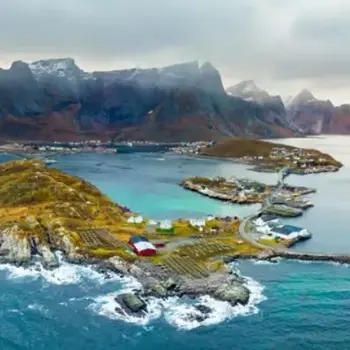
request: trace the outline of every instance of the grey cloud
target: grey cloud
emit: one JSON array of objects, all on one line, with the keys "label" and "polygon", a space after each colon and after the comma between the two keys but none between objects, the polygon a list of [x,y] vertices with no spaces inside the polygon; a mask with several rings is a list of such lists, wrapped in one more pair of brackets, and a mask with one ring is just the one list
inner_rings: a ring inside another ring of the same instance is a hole
[{"label": "grey cloud", "polygon": [[302,79],[312,85],[317,81],[324,79],[335,81],[337,77],[350,76],[350,46],[348,42],[350,35],[349,13],[350,5],[348,0],[320,0],[313,2],[302,0],[170,0],[62,0],[58,1],[38,0],[0,0],[0,42],[4,56],[24,59],[71,56],[79,58],[78,62],[90,62],[96,70],[106,62],[111,65],[115,62],[138,62],[145,66],[167,64],[194,59],[209,60],[231,81],[250,78],[271,84],[274,80],[282,89],[284,84]]}]

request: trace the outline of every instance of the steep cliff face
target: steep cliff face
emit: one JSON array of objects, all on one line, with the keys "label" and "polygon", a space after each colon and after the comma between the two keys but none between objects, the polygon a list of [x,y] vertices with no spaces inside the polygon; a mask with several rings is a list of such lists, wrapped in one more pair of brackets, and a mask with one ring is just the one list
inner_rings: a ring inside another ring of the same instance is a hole
[{"label": "steep cliff face", "polygon": [[281,129],[292,130],[294,133],[299,134],[301,130],[294,124],[292,120],[287,120],[287,112],[284,104],[280,96],[273,96],[268,93],[257,86],[253,80],[246,80],[228,88],[226,90],[231,96],[235,96],[253,104],[255,104],[263,111],[264,115],[263,120],[268,123],[272,124]]},{"label": "steep cliff face", "polygon": [[304,89],[297,95],[286,105],[288,118],[292,122],[299,126],[306,134],[320,134],[324,133],[337,134],[346,134],[350,133],[350,105],[334,106],[328,99],[327,101],[316,99],[310,91]]},{"label": "steep cliff face", "polygon": [[28,64],[15,61],[9,70],[0,70],[0,137],[14,139],[71,140],[94,138],[107,139],[142,139],[164,141],[215,139],[237,135],[278,137],[294,135],[295,131],[286,121],[284,109],[280,105],[280,98],[269,97],[264,103],[250,100],[239,96],[230,96],[225,92],[219,72],[208,61],[201,66],[197,61],[178,64],[162,68],[142,69],[134,69],[87,73],[80,69],[72,58],[43,60]]}]

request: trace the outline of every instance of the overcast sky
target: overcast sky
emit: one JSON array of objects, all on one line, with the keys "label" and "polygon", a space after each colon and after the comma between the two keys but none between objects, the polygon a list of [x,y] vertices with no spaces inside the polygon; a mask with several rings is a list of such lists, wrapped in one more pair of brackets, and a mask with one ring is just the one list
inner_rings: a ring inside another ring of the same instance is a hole
[{"label": "overcast sky", "polygon": [[220,70],[225,86],[247,79],[254,79],[258,85],[271,93],[294,94],[306,86],[319,98],[330,98],[334,103],[350,102],[350,0],[344,0],[56,0],[0,0],[0,66],[8,67],[13,60],[31,61],[44,58],[73,57],[81,68],[89,70],[118,69],[135,66],[147,67],[164,65],[197,59],[211,62]]}]

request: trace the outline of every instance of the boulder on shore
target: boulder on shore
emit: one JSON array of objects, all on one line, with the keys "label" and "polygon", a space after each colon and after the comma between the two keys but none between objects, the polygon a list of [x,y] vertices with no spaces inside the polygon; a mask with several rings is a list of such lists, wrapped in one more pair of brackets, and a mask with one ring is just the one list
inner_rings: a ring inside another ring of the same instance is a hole
[{"label": "boulder on shore", "polygon": [[249,301],[250,296],[250,292],[248,288],[241,284],[235,283],[233,284],[224,284],[218,288],[215,292],[213,296],[218,299],[222,301],[226,301],[233,305],[239,304],[246,305]]},{"label": "boulder on shore", "polygon": [[204,321],[209,318],[210,314],[212,311],[212,309],[204,305],[200,304],[196,305],[194,305],[195,310],[187,315],[187,320],[191,322],[195,321],[200,323]]},{"label": "boulder on shore", "polygon": [[18,227],[15,223],[15,225],[2,231],[0,253],[0,258],[1,262],[12,263],[18,265],[28,264],[31,259],[31,248],[29,242],[27,238],[23,238],[17,237],[16,233],[19,231]]},{"label": "boulder on shore", "polygon": [[148,296],[152,296],[160,298],[166,298],[168,294],[166,288],[163,287],[161,283],[160,283],[156,280],[154,280],[147,284],[144,288],[144,292],[143,294]]},{"label": "boulder on shore", "polygon": [[53,252],[51,252],[50,248],[47,246],[41,245],[37,245],[37,250],[38,252],[41,256],[42,265],[46,268],[49,269],[57,268],[59,265],[58,259],[57,258]]},{"label": "boulder on shore", "polygon": [[[142,298],[135,294],[131,293],[124,293],[126,294],[121,294],[116,297],[115,299],[119,304],[123,311],[130,315],[143,316],[146,312],[147,314],[147,304]],[[116,309],[116,311],[120,311],[118,310]]]}]

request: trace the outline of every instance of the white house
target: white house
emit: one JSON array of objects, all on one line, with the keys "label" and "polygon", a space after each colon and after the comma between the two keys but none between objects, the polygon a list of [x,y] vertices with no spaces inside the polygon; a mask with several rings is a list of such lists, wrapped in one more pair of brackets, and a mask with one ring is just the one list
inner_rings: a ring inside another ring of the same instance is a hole
[{"label": "white house", "polygon": [[137,216],[136,218],[135,216],[134,222],[138,224],[138,223],[142,223],[144,219],[143,218],[142,216]]},{"label": "white house", "polygon": [[194,227],[201,227],[205,226],[206,220],[204,219],[190,219],[190,225]]},{"label": "white house", "polygon": [[131,223],[138,224],[143,222],[143,218],[142,216],[138,216],[134,217],[132,216],[128,218],[127,221],[129,223]]},{"label": "white house", "polygon": [[163,230],[168,230],[172,229],[173,226],[171,221],[169,220],[162,220],[159,225],[159,228]]},{"label": "white house", "polygon": [[133,218],[132,216],[128,218],[127,221],[129,223],[134,223],[134,216]]}]

